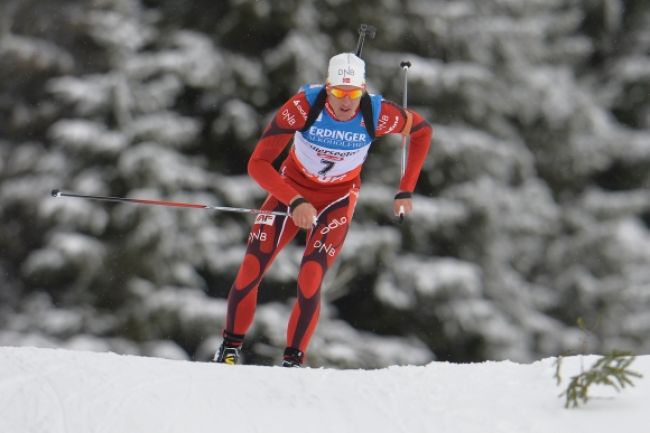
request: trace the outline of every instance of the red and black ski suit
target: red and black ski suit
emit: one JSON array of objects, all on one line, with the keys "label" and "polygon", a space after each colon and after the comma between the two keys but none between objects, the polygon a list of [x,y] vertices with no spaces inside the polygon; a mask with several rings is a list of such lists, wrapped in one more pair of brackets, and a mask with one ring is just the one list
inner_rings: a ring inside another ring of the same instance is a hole
[{"label": "red and black ski suit", "polygon": [[[288,325],[286,347],[305,352],[318,321],[320,306],[320,287],[326,272],[341,251],[353,214],[360,185],[361,164],[342,176],[324,181],[311,173],[296,156],[295,143],[278,171],[272,165],[305,123],[310,106],[304,91],[300,91],[286,102],[279,110],[265,130],[248,163],[248,174],[269,194],[260,209],[287,212],[290,200],[300,194],[318,210],[317,225],[308,231],[306,244],[297,279],[297,296]],[[231,344],[241,343],[253,320],[257,302],[258,288],[264,274],[280,251],[295,237],[299,229],[288,216],[258,215],[249,235],[246,253],[228,297],[228,306],[224,337]],[[398,191],[413,192],[430,144],[433,129],[421,116],[410,110],[410,116],[400,106],[382,99],[374,137],[401,132],[409,127],[407,118],[411,116],[410,144],[405,171]],[[326,104],[322,112],[334,118],[333,110]]]}]

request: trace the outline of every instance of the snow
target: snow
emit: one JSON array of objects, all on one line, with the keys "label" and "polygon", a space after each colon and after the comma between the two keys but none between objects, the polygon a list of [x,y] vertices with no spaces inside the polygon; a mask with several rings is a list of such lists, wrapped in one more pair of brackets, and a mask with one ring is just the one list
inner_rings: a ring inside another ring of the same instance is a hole
[{"label": "snow", "polygon": [[[422,366],[397,366],[374,370],[339,370],[319,368],[289,369],[279,367],[237,366],[70,350],[0,347],[0,431],[16,433],[30,432],[67,433],[118,432],[218,432],[235,431],[242,433],[304,431],[312,433],[381,432],[526,433],[607,432],[615,428],[619,431],[642,431],[650,419],[647,410],[650,382],[643,378],[634,380],[635,385],[617,393],[607,386],[590,390],[592,398],[585,406],[567,410],[559,395],[572,375],[596,362],[594,356],[564,358],[562,364],[563,386],[555,383],[555,359],[549,358],[530,364],[517,364],[509,361],[460,364],[436,362]],[[646,376],[650,375],[650,355],[637,358],[629,368]]]}]

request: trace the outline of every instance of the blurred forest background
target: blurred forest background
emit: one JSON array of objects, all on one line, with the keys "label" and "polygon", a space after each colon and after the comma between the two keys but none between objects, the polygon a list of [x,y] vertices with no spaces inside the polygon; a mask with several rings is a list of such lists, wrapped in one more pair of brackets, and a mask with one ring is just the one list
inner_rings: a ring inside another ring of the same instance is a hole
[{"label": "blurred forest background", "polygon": [[[303,84],[323,82],[329,56],[355,48],[360,23],[376,25],[377,36],[363,47],[370,90],[399,103],[402,97],[400,61],[409,59],[409,105],[425,116],[435,128],[432,147],[416,192],[414,214],[401,226],[392,217],[392,199],[399,181],[399,138],[385,137],[374,144],[363,175],[364,185],[346,247],[325,281],[322,316],[308,356],[310,365],[367,368],[442,360],[458,362],[507,359],[527,361],[560,354],[624,350],[650,354],[650,2],[643,0],[290,0],[273,2],[269,0],[1,0],[0,13],[0,344],[97,350],[206,361],[219,344],[227,294],[243,254],[252,217],[244,215],[50,197],[53,188],[87,194],[190,201],[223,206],[258,207],[266,194],[246,176],[246,162],[261,132],[276,109]],[[244,352],[247,363],[278,364],[281,355],[302,247],[299,239],[280,256],[261,287],[260,306]]]}]

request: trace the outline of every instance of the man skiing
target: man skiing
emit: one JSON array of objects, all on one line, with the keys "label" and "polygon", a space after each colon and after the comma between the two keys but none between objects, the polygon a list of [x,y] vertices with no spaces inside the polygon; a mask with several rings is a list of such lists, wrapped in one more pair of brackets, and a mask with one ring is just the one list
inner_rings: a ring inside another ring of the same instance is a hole
[{"label": "man skiing", "polygon": [[[404,172],[393,204],[395,215],[408,214],[412,209],[412,194],[431,142],[432,128],[419,114],[384,99],[380,96],[366,94],[365,65],[362,59],[351,53],[343,53],[330,58],[326,85],[307,85],[281,106],[256,145],[248,164],[249,175],[269,194],[260,209],[267,211],[288,211],[291,217],[263,214],[258,215],[249,235],[247,250],[229,294],[226,321],[223,332],[223,342],[215,355],[214,362],[237,364],[245,335],[252,323],[257,303],[258,288],[265,272],[278,254],[296,235],[300,229],[308,229],[306,244],[297,278],[297,297],[289,321],[282,365],[288,367],[301,366],[319,317],[321,284],[326,272],[340,253],[351,222],[360,186],[360,173],[373,139],[388,134],[402,134],[410,138],[410,147]],[[272,164],[292,140],[292,146],[279,171]]]}]

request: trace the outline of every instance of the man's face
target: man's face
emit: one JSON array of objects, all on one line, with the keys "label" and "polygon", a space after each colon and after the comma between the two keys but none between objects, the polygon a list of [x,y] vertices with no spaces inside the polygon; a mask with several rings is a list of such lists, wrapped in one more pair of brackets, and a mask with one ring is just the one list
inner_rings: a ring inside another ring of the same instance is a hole
[{"label": "man's face", "polygon": [[354,86],[342,85],[340,86],[328,86],[327,89],[328,101],[337,119],[343,121],[350,120],[355,115],[360,103],[362,94],[365,89]]}]

